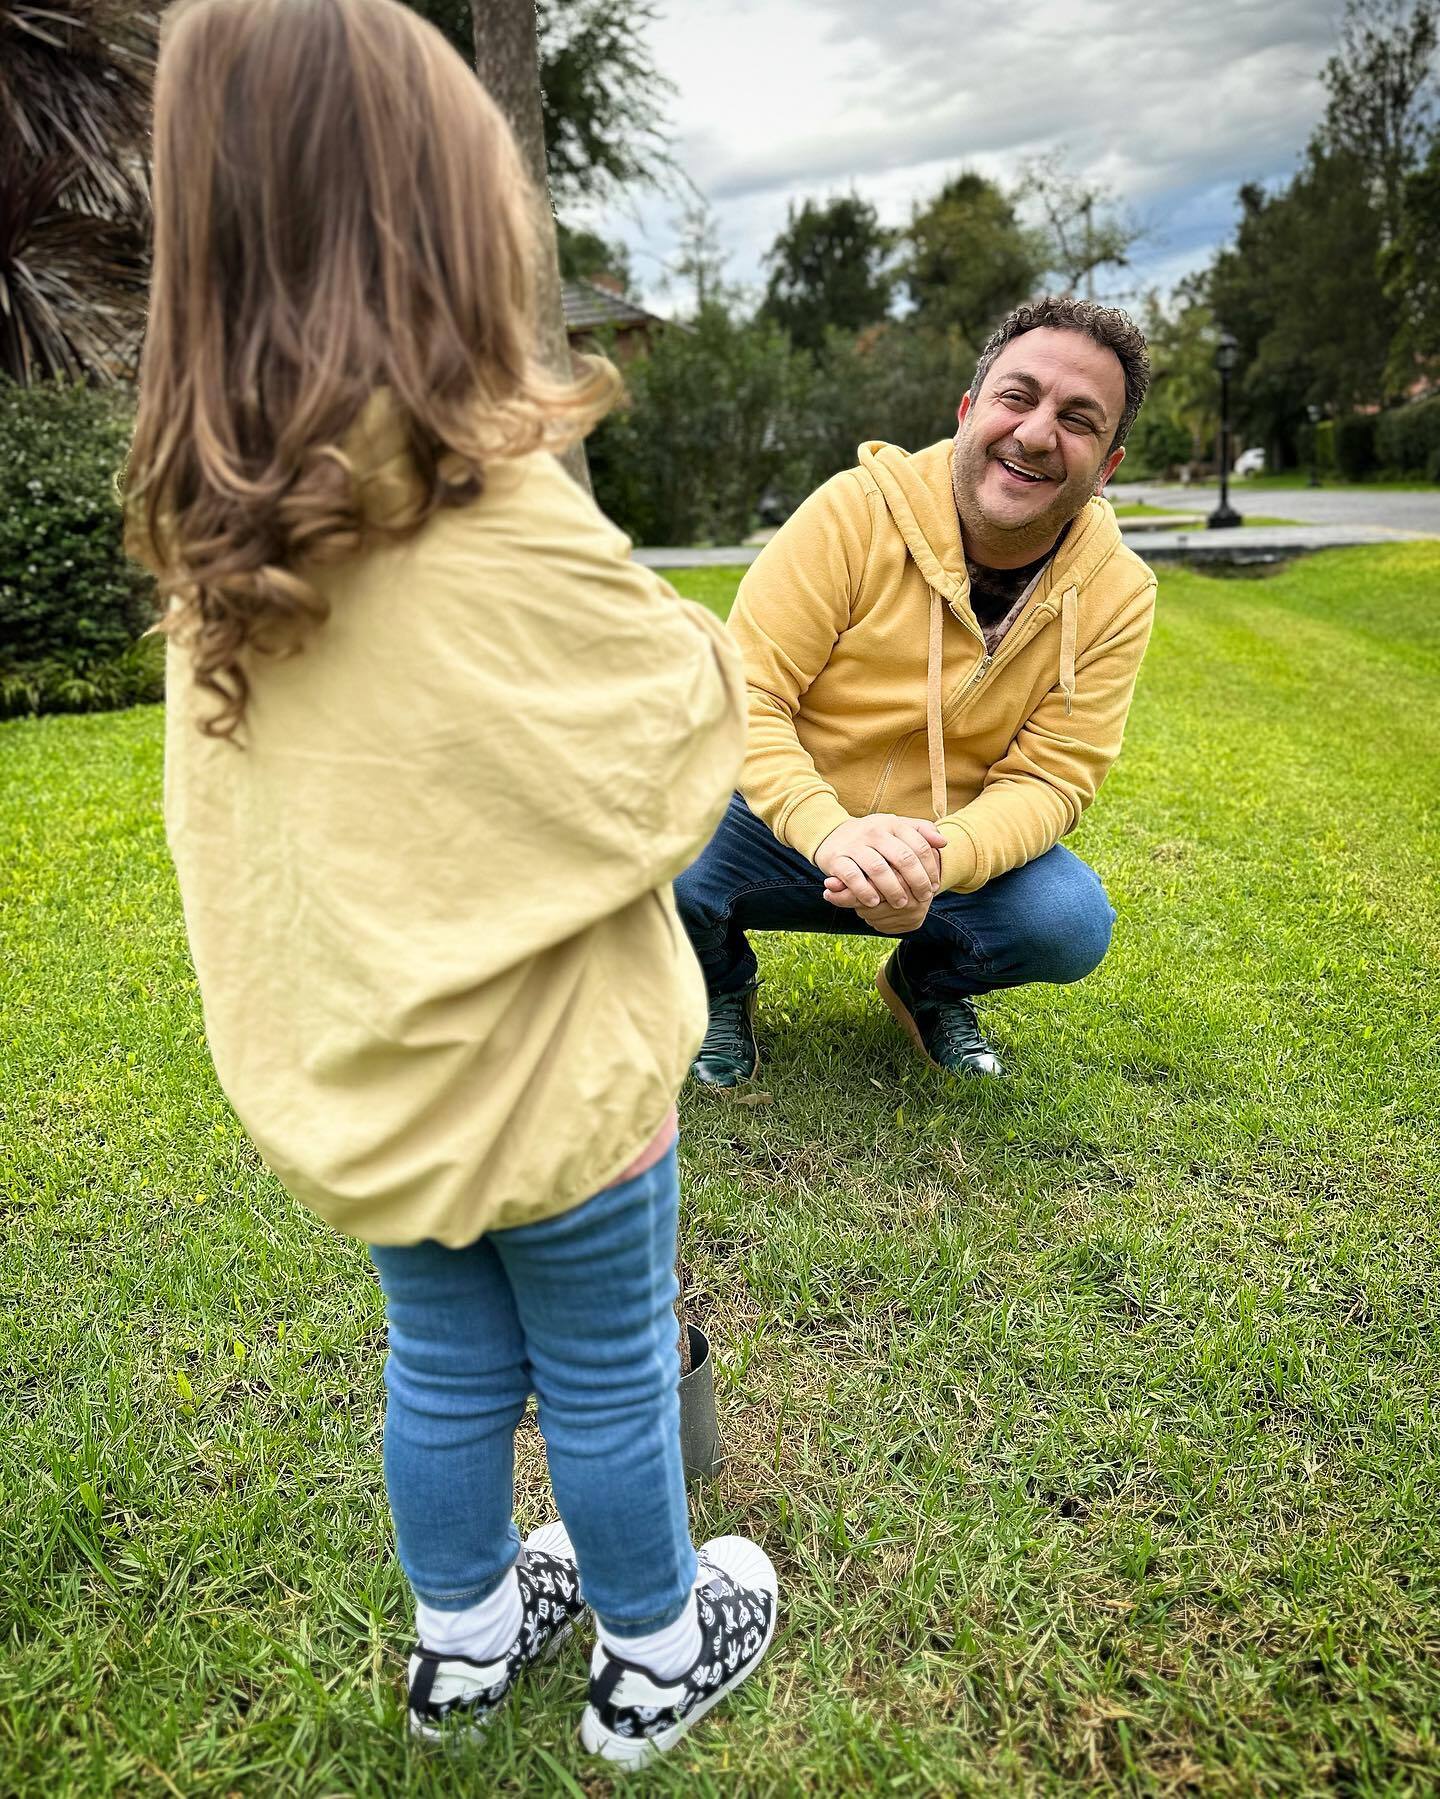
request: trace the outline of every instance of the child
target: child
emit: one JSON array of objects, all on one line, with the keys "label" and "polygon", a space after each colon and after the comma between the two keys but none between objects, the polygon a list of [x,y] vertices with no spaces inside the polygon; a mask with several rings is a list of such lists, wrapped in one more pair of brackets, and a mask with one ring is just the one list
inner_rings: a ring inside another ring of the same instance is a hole
[{"label": "child", "polygon": [[[509,133],[477,80],[435,31],[393,0],[186,0],[167,16],[156,86],[154,276],[129,490],[132,539],[168,598],[167,824],[217,1073],[263,1157],[296,1198],[370,1245],[388,1306],[385,1471],[400,1558],[415,1593],[419,1644],[409,1662],[409,1724],[419,1736],[484,1726],[524,1668],[555,1651],[589,1604],[598,1628],[582,1734],[586,1748],[631,1766],[666,1747],[755,1668],[776,1626],[776,1576],[761,1549],[738,1537],[691,1547],[679,1451],[674,1266],[678,1197],[673,1098],[704,1028],[704,991],[668,886],[705,842],[730,794],[743,750],[742,675],[716,622],[628,560],[626,543],[547,453],[589,427],[613,398],[615,375],[600,363],[574,384],[545,377],[531,360],[529,200]],[[513,1433],[533,1390],[562,1519],[521,1543],[512,1520]]]}]

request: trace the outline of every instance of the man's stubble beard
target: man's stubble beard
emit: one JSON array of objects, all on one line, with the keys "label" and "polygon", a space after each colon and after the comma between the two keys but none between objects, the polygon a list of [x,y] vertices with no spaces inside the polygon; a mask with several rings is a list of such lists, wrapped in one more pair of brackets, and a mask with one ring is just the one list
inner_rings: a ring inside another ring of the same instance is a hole
[{"label": "man's stubble beard", "polygon": [[[955,441],[952,469],[953,498],[964,537],[967,520],[972,521],[972,529],[1012,547],[1033,548],[1036,556],[1044,554],[1096,493],[1098,475],[1072,477],[1056,488],[1051,503],[1027,520],[996,519],[980,502],[979,489],[992,460],[987,450],[971,451],[962,433]],[[1025,459],[1017,455],[1010,458],[1024,465]]]}]

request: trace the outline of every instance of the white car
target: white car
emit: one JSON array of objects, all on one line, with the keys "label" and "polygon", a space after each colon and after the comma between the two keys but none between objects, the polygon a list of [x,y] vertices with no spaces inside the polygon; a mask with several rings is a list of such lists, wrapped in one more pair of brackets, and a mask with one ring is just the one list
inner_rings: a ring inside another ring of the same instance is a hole
[{"label": "white car", "polygon": [[1262,447],[1245,449],[1235,460],[1233,472],[1241,477],[1265,472],[1266,454]]}]

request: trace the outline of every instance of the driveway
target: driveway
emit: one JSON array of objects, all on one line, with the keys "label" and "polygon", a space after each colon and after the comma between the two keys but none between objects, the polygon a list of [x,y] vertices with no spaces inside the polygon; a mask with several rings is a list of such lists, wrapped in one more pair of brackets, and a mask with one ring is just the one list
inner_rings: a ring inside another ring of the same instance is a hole
[{"label": "driveway", "polygon": [[[1230,503],[1241,513],[1284,518],[1303,523],[1440,535],[1440,485],[1432,493],[1359,488],[1248,488],[1242,479],[1231,482]],[[1141,501],[1168,510],[1209,513],[1218,503],[1218,488],[1142,483],[1111,489],[1110,496],[1117,504]]]}]

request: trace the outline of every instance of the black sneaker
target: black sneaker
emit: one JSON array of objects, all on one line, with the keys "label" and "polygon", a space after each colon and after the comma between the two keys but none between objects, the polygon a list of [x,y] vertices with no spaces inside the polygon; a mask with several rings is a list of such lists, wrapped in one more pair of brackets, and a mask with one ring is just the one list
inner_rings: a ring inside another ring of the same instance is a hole
[{"label": "black sneaker", "polygon": [[711,997],[706,1034],[692,1064],[692,1074],[701,1085],[723,1088],[733,1087],[753,1077],[759,1065],[758,1049],[753,1028],[754,996],[757,982],[744,989]]},{"label": "black sneaker", "polygon": [[586,1608],[581,1598],[578,1569],[565,1525],[556,1521],[527,1537],[516,1565],[523,1617],[516,1640],[504,1655],[483,1664],[461,1655],[440,1655],[418,1644],[409,1660],[409,1725],[412,1735],[428,1740],[449,1740],[481,1732],[507,1697],[518,1675],[528,1667],[549,1660],[563,1645]]},{"label": "black sneaker", "polygon": [[897,951],[877,974],[876,984],[883,1000],[904,1031],[932,1064],[952,1074],[989,1078],[1003,1077],[1004,1068],[994,1049],[981,1034],[975,1007],[970,999],[931,999],[916,995],[904,977]]},{"label": "black sneaker", "polygon": [[588,1705],[582,1719],[581,1736],[586,1750],[631,1769],[674,1747],[691,1726],[753,1672],[770,1644],[776,1626],[778,1585],[774,1569],[764,1551],[744,1537],[715,1538],[698,1551],[702,1581],[695,1594],[702,1639],[699,1659],[687,1673],[663,1683],[642,1667],[619,1659],[597,1642],[592,1659]]}]

